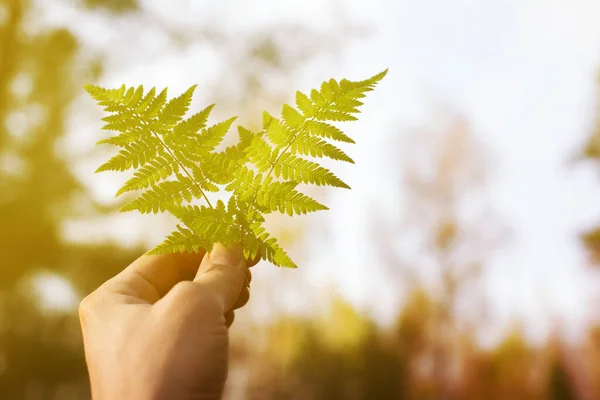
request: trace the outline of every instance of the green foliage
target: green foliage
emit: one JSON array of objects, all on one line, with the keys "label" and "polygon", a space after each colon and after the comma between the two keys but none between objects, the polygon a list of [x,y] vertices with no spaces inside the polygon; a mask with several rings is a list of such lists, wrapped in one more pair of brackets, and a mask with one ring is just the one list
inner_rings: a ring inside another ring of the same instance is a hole
[{"label": "green foliage", "polygon": [[[167,88],[159,92],[154,87],[145,93],[143,86],[108,89],[86,84],[85,89],[109,115],[103,118],[105,129],[118,133],[99,142],[117,147],[119,152],[98,168],[96,172],[134,170],[133,176],[117,191],[117,196],[132,191],[141,191],[138,196],[122,208],[123,212],[136,210],[142,213],[169,212],[181,221],[174,232],[149,253],[156,254],[204,250],[210,251],[215,243],[226,245],[239,240],[244,246],[245,258],[259,257],[281,267],[297,267],[264,227],[266,213],[278,212],[290,215],[310,213],[328,208],[298,190],[299,183],[350,189],[340,178],[317,162],[303,157],[324,158],[354,163],[348,155],[329,141],[355,142],[330,122],[354,121],[364,98],[386,74],[386,70],[368,79],[356,81],[330,79],[308,95],[298,91],[296,95],[296,108],[284,103],[279,119],[264,111],[261,131],[257,133],[238,125],[239,142],[222,150],[218,149],[237,117],[209,125],[208,120],[214,104],[185,119],[196,87],[191,87],[178,97],[167,100]],[[229,192],[227,205],[219,199],[213,206],[206,192]]]}]

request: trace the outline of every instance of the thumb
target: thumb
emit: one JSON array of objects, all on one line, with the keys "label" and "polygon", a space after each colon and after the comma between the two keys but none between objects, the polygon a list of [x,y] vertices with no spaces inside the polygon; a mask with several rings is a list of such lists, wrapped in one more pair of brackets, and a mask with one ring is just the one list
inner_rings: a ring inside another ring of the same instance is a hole
[{"label": "thumb", "polygon": [[204,290],[212,292],[222,303],[224,312],[231,310],[244,287],[245,278],[246,262],[243,256],[243,248],[241,244],[236,243],[226,247],[219,244],[215,244],[212,251],[204,256],[195,278],[194,282],[202,286]]}]

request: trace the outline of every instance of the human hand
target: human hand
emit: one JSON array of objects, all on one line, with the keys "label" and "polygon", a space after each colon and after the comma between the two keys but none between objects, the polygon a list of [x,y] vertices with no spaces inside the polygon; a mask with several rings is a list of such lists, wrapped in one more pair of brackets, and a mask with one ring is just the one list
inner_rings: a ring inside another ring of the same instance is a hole
[{"label": "human hand", "polygon": [[250,272],[248,268],[258,261],[248,262],[243,259],[241,245],[233,245],[229,249],[216,244],[211,253],[142,256],[116,276],[105,283],[83,300],[79,309],[86,359],[90,377],[92,396],[95,400],[221,399],[228,370],[228,328],[233,321],[233,310],[245,305],[249,298]]}]

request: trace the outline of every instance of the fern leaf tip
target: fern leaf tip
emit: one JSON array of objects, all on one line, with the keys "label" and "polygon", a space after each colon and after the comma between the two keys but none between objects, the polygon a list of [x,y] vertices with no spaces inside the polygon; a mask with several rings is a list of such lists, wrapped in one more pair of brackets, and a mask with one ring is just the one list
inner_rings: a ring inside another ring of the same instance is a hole
[{"label": "fern leaf tip", "polygon": [[128,191],[129,191],[126,187],[122,187],[116,192],[115,197],[115,198],[119,197],[119,196]]},{"label": "fern leaf tip", "polygon": [[83,89],[90,93],[96,89],[97,89],[97,86],[92,84],[84,84],[83,87]]}]

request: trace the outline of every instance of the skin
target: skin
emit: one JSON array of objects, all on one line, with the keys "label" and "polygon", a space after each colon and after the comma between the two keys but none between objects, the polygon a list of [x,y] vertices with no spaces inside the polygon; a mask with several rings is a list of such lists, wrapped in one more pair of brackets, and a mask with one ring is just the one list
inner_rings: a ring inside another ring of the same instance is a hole
[{"label": "skin", "polygon": [[153,256],[143,255],[116,276],[105,283],[81,302],[79,310],[86,358],[90,377],[93,400],[144,400],[167,399],[177,400],[200,399],[221,399],[228,370],[228,330],[234,319],[234,310],[246,304],[249,298],[250,268],[259,260],[248,261],[242,258],[242,248],[238,243],[226,248],[216,244],[211,254],[180,254]]}]

